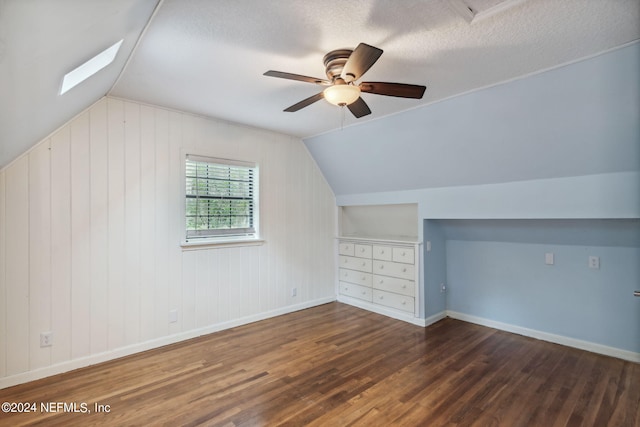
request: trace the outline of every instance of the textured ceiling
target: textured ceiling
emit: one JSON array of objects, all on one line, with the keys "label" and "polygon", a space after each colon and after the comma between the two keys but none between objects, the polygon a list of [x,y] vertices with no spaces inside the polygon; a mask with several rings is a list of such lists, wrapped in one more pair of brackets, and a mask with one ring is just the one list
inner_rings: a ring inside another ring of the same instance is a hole
[{"label": "textured ceiling", "polygon": [[[323,55],[328,51],[365,42],[385,50],[382,56],[363,79],[428,85],[422,101],[363,94],[373,113],[356,121],[360,123],[580,59],[640,38],[640,2],[636,0],[411,0],[396,2],[385,0],[318,1],[283,0],[268,2],[260,0],[160,0],[147,0],[0,0],[0,166],[4,165],[105,94],[233,121],[302,137],[312,136],[355,123],[356,119],[322,100],[296,113],[285,113],[281,110],[321,90],[312,84],[265,77],[261,74],[271,69],[324,78]],[[58,95],[62,75],[122,38],[126,41],[113,64],[63,96]],[[460,4],[474,8],[466,15],[460,12]]]},{"label": "textured ceiling", "polygon": [[[357,122],[363,122],[585,57],[637,39],[639,34],[639,1],[565,0],[506,1],[513,6],[491,16],[470,23],[452,8],[449,0],[377,1],[259,1],[165,0],[154,18],[132,60],[111,93],[118,96],[226,119],[304,137],[339,128],[342,122],[340,109],[321,101],[295,113],[283,113],[283,109],[320,91],[321,87],[306,83],[265,77],[262,73],[271,69],[324,78],[323,54],[331,50],[364,42],[382,48],[385,52],[362,80],[424,84],[428,86],[424,98],[418,101],[363,94],[373,113]],[[463,0],[475,8],[496,6],[500,0]],[[344,126],[357,121],[347,111]]]}]

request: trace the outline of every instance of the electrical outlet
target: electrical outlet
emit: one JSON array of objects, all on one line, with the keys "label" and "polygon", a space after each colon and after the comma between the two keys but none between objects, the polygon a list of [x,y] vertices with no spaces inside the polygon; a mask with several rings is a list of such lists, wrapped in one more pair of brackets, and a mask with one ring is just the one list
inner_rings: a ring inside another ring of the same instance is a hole
[{"label": "electrical outlet", "polygon": [[600,267],[600,261],[599,257],[595,256],[589,256],[588,261],[589,268],[594,269],[599,269]]},{"label": "electrical outlet", "polygon": [[295,287],[291,289],[291,295],[292,297],[296,297],[297,295],[297,287],[296,289]]},{"label": "electrical outlet", "polygon": [[169,315],[168,317],[169,323],[173,323],[177,322],[178,318],[178,310],[176,309],[174,309],[169,311]]},{"label": "electrical outlet", "polygon": [[52,346],[53,342],[53,332],[43,332],[41,333],[40,334],[40,347],[47,347]]}]

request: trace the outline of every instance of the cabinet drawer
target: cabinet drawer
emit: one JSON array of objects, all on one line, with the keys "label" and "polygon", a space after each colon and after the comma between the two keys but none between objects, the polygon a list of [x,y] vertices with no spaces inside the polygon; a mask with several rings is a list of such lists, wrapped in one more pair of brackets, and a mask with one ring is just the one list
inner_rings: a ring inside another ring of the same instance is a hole
[{"label": "cabinet drawer", "polygon": [[387,261],[373,261],[373,273],[376,274],[400,278],[410,280],[414,280],[415,269],[413,265],[396,263]]},{"label": "cabinet drawer", "polygon": [[354,244],[352,243],[340,242],[339,245],[339,254],[342,255],[354,256]]},{"label": "cabinet drawer", "polygon": [[372,260],[368,259],[345,256],[341,255],[339,258],[339,267],[354,270],[365,272],[372,272]]},{"label": "cabinet drawer", "polygon": [[414,312],[414,307],[415,301],[413,297],[406,296],[383,291],[373,289],[373,302],[382,305],[396,309],[409,312]]},{"label": "cabinet drawer", "polygon": [[340,268],[339,271],[339,280],[341,281],[348,282],[370,287],[372,286],[372,275],[369,273],[362,272]]},{"label": "cabinet drawer", "polygon": [[373,259],[388,261],[392,261],[392,248],[387,246],[373,246]]},{"label": "cabinet drawer", "polygon": [[394,262],[398,262],[411,264],[415,264],[414,249],[410,248],[393,248],[393,255],[392,259]]},{"label": "cabinet drawer", "polygon": [[415,281],[377,275],[373,275],[373,288],[381,290],[395,293],[413,297],[415,294]]},{"label": "cabinet drawer", "polygon": [[356,257],[367,258],[371,259],[372,255],[372,249],[371,245],[369,245],[355,244],[354,252]]},{"label": "cabinet drawer", "polygon": [[371,288],[349,283],[344,282],[340,282],[340,294],[352,297],[357,298],[371,302],[372,300],[372,290]]}]

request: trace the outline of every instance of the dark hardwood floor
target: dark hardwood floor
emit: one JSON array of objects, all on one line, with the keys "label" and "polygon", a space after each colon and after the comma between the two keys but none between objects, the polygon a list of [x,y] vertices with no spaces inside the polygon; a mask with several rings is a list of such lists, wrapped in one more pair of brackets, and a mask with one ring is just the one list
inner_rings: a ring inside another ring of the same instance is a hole
[{"label": "dark hardwood floor", "polygon": [[[84,426],[89,425],[132,426],[136,425],[305,426],[617,426],[640,426],[640,365],[450,319],[422,328],[339,303],[331,303],[60,375],[1,390],[0,402],[36,402],[36,413],[0,413],[0,425]],[[41,402],[60,402],[81,412],[64,412],[64,406],[53,407],[63,412],[42,413]]]}]

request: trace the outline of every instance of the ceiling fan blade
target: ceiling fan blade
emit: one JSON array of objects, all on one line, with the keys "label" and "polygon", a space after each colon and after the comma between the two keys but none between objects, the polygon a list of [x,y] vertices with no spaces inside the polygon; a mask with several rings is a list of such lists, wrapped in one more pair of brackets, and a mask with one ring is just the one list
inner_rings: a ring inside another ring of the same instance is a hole
[{"label": "ceiling fan blade", "polygon": [[301,75],[283,72],[270,70],[262,74],[267,76],[300,81],[317,84],[324,85],[330,85],[332,84],[329,80]]},{"label": "ceiling fan blade", "polygon": [[345,64],[340,77],[347,83],[357,80],[376,62],[383,52],[381,49],[368,45],[364,43],[360,43],[351,54]]},{"label": "ceiling fan blade", "polygon": [[324,96],[323,92],[320,92],[293,105],[284,110],[286,112],[295,112],[316,102],[324,98]]},{"label": "ceiling fan blade", "polygon": [[360,97],[356,101],[346,106],[356,118],[359,118],[372,113],[365,101]]},{"label": "ceiling fan blade", "polygon": [[359,86],[362,92],[365,92],[374,94],[398,97],[421,99],[427,86],[398,83],[380,82],[362,82]]}]

